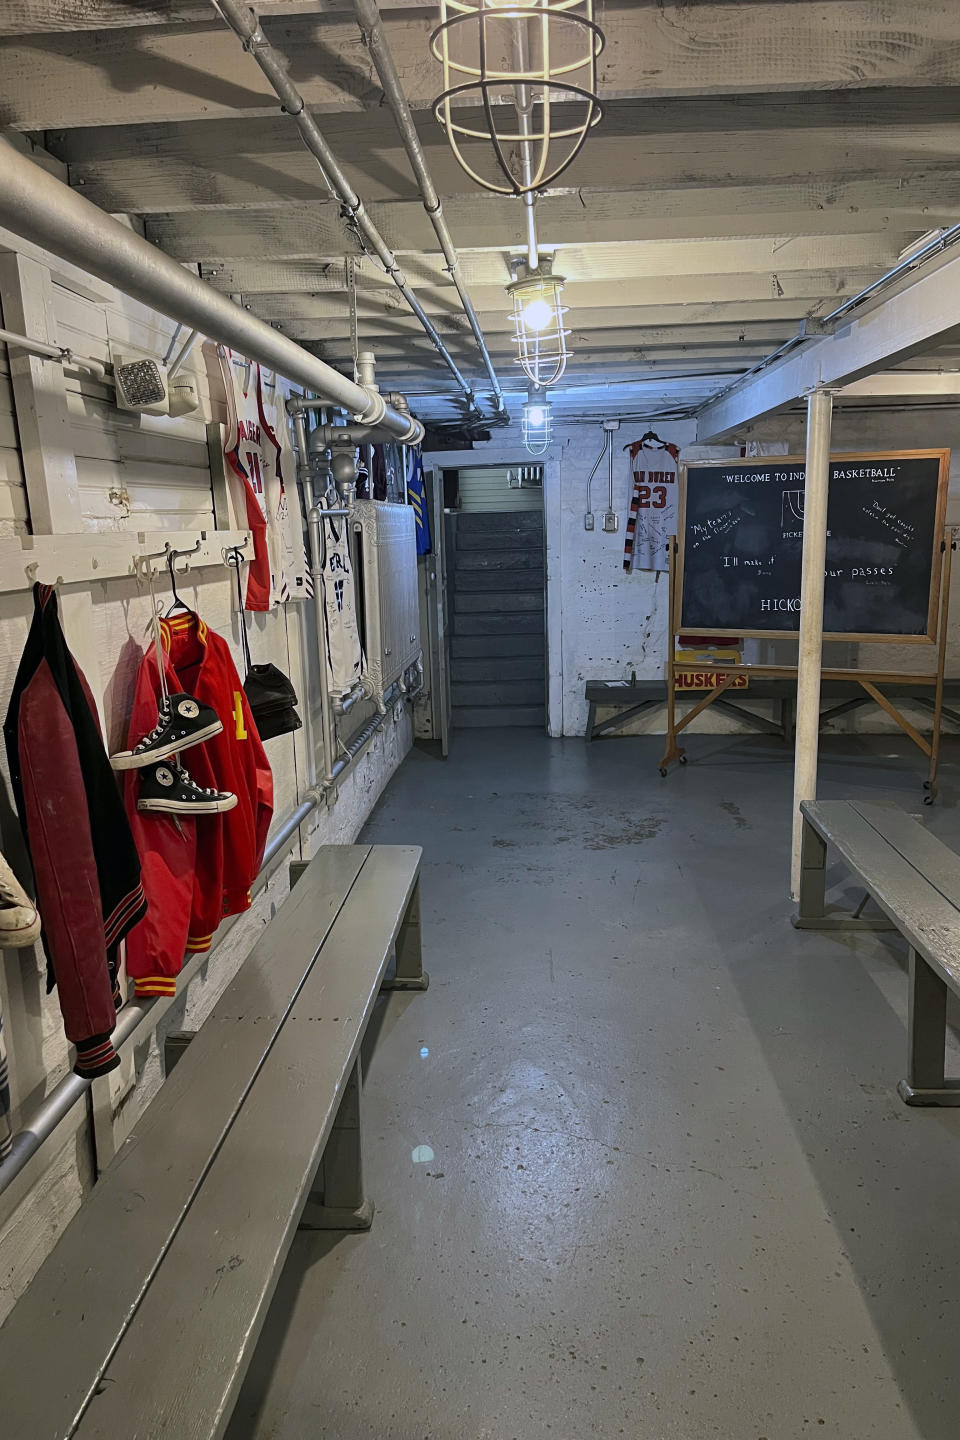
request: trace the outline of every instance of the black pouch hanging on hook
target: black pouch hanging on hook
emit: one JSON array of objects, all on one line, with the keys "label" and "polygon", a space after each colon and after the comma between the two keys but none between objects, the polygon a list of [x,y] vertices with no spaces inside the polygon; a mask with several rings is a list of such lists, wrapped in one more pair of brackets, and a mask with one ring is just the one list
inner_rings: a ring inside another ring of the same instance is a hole
[{"label": "black pouch hanging on hook", "polygon": [[297,711],[298,698],[292,682],[278,667],[271,663],[251,664],[240,575],[240,553],[234,549],[232,559],[228,561],[236,571],[239,604],[241,639],[245,666],[244,690],[261,740],[265,741],[301,729],[302,721]]}]

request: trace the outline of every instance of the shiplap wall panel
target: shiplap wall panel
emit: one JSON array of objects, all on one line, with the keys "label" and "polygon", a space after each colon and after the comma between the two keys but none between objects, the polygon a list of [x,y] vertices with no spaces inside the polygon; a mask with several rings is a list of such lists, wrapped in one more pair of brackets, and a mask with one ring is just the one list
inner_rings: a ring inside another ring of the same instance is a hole
[{"label": "shiplap wall panel", "polygon": [[[200,404],[196,413],[186,417],[144,416],[117,408],[111,389],[91,375],[71,373],[66,386],[71,442],[75,452],[84,528],[99,532],[130,529],[209,529],[214,525],[213,497],[205,430],[206,421],[223,413],[222,400],[214,391],[217,379],[199,345],[182,370],[196,381]],[[145,354],[163,360],[175,331],[174,324],[145,306],[121,297],[108,304],[97,304],[58,284],[54,290],[59,342],[79,355],[104,362],[110,360],[110,344],[129,346],[133,355]],[[0,448],[3,444],[3,423],[0,415]],[[0,526],[7,518],[0,508]]]}]

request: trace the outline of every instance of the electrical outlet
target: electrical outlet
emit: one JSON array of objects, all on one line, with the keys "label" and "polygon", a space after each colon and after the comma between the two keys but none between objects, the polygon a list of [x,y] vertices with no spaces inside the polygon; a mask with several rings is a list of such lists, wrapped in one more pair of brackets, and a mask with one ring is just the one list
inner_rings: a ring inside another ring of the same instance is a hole
[{"label": "electrical outlet", "polygon": [[608,533],[616,533],[619,529],[619,516],[615,511],[607,510],[603,516],[603,530]]},{"label": "electrical outlet", "polygon": [[594,531],[595,527],[595,517],[593,512],[587,512],[584,516],[584,527],[586,531]]}]

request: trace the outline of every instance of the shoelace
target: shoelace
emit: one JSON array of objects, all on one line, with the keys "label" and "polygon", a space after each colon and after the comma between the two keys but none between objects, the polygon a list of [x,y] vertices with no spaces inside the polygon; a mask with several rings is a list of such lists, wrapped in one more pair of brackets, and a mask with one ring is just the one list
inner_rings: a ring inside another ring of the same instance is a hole
[{"label": "shoelace", "polygon": [[225,793],[211,787],[200,787],[185,770],[180,767],[172,766],[172,768],[176,770],[180,783],[187,788],[200,795],[212,797],[218,797]]},{"label": "shoelace", "polygon": [[140,751],[150,746],[159,736],[169,721],[169,701],[164,701],[159,707],[157,724],[151,732],[147,735],[134,747],[135,751]]}]

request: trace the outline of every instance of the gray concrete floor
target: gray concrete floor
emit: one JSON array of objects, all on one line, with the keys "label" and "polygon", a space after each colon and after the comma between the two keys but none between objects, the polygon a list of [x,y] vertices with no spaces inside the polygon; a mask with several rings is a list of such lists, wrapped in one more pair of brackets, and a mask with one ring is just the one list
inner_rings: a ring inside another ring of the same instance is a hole
[{"label": "gray concrete floor", "polygon": [[[959,1432],[960,1113],[908,1111],[895,1096],[905,1053],[904,947],[895,937],[800,934],[789,926],[787,841],[792,772],[782,747],[763,738],[693,737],[690,766],[661,781],[654,768],[661,740],[551,741],[532,731],[459,734],[447,764],[417,750],[399,771],[364,834],[367,840],[423,844],[427,995],[391,997],[379,1010],[367,1075],[367,1167],[378,1215],[368,1236],[297,1236],[228,1440],[579,1440],[582,1436],[743,1440],[955,1440]],[[906,742],[846,738],[825,742],[821,792],[902,803],[960,848],[955,765],[940,806],[923,810],[916,753]]]}]

